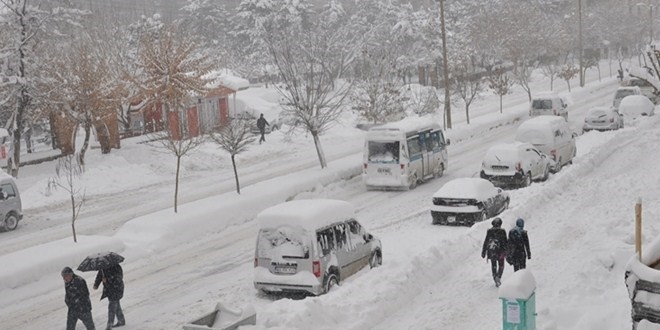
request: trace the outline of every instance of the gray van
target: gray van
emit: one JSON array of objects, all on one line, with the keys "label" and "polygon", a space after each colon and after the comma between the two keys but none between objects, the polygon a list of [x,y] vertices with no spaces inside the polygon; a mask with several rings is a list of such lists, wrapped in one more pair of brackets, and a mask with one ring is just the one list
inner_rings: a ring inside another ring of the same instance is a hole
[{"label": "gray van", "polygon": [[311,200],[296,200],[279,204],[263,211],[256,216],[260,227],[256,244],[254,263],[254,285],[256,289],[268,293],[304,293],[318,295],[328,292],[331,288],[368,265],[372,268],[382,264],[381,241],[367,232],[355,219],[354,208],[349,202],[326,199],[313,199]]},{"label": "gray van", "polygon": [[23,218],[21,197],[20,196],[19,191],[14,179],[4,172],[0,172],[0,231],[12,231],[16,229],[19,221]]}]

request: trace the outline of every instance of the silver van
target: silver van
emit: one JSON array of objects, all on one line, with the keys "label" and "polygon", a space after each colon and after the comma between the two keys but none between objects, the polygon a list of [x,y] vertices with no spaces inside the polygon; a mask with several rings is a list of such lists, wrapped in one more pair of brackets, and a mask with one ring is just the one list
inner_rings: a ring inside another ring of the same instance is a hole
[{"label": "silver van", "polygon": [[333,286],[368,265],[372,268],[382,264],[382,250],[380,240],[367,232],[355,219],[354,208],[349,202],[325,199],[287,201],[269,208],[256,215],[260,228],[257,238],[254,261],[254,285],[256,289],[268,293],[306,293],[318,295],[328,292]]},{"label": "silver van", "polygon": [[553,168],[553,172],[558,172],[566,164],[571,163],[576,154],[576,134],[573,134],[568,123],[560,117],[554,116],[540,116],[524,121],[518,128],[516,134],[516,141],[530,143],[540,151],[550,156],[555,163]]},{"label": "silver van", "polygon": [[549,115],[560,116],[567,120],[568,116],[568,105],[565,99],[561,97],[556,93],[548,92],[550,93],[541,93],[534,97],[531,102],[529,116],[534,117],[544,115]]},{"label": "silver van", "polygon": [[0,172],[0,231],[12,231],[16,229],[19,221],[23,218],[21,197],[17,186],[13,178],[4,172]]}]

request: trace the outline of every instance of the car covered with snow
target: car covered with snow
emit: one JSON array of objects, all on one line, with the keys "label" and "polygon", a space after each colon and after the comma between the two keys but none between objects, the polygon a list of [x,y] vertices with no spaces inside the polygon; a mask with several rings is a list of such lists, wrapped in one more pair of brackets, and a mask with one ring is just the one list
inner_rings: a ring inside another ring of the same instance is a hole
[{"label": "car covered with snow", "polygon": [[482,221],[500,214],[508,207],[510,200],[508,193],[497,187],[487,180],[479,178],[458,178],[445,183],[433,196],[433,205],[431,206],[432,224],[441,224],[452,225],[456,224],[471,225],[477,222]]},{"label": "car covered with snow", "polygon": [[642,95],[632,95],[626,97],[622,99],[618,109],[620,113],[624,116],[624,119],[635,119],[644,116],[654,116],[654,104],[646,97]]},{"label": "car covered with snow", "polygon": [[643,96],[641,89],[637,86],[629,86],[627,87],[619,87],[616,91],[613,100],[613,107],[618,109],[621,102],[625,97],[634,95],[638,95]]},{"label": "car covered with snow", "polygon": [[354,208],[349,202],[326,199],[312,199],[310,200],[296,200],[278,204],[263,211],[256,216],[260,227],[256,244],[254,263],[254,284],[255,288],[266,293],[303,293],[318,295],[328,292],[332,287],[367,266],[374,267],[382,264],[382,249],[380,240],[366,231],[356,219]]},{"label": "car covered with snow", "polygon": [[554,172],[560,171],[563,166],[567,164],[571,164],[577,153],[576,140],[577,135],[572,132],[568,122],[559,117],[542,115],[527,120],[520,124],[516,131],[516,141],[532,144],[539,151],[547,155],[553,160],[554,166],[550,168]]},{"label": "car covered with snow", "polygon": [[547,179],[551,168],[554,168],[555,162],[547,155],[540,151],[531,144],[519,142],[505,143],[497,144],[488,149],[483,159],[480,177],[488,180],[497,186],[510,186],[525,187],[531,185],[532,181],[537,180],[543,181]]},{"label": "car covered with snow", "polygon": [[19,221],[23,218],[22,203],[20,194],[16,182],[12,176],[0,171],[0,231],[12,231],[16,229]]},{"label": "car covered with snow", "polygon": [[608,130],[616,130],[624,127],[623,119],[623,115],[621,115],[617,109],[606,107],[596,107],[589,109],[585,117],[583,127],[583,132],[587,132],[593,130],[603,131]]}]

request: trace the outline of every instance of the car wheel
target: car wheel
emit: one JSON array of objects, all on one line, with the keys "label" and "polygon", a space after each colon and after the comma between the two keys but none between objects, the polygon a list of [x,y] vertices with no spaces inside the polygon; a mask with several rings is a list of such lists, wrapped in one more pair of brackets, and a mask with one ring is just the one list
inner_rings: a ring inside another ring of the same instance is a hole
[{"label": "car wheel", "polygon": [[488,216],[486,211],[482,211],[481,213],[480,222],[485,222],[488,218]]},{"label": "car wheel", "polygon": [[542,181],[547,181],[549,177],[549,171],[550,173],[549,165],[546,164],[543,177],[542,176]]},{"label": "car wheel", "polygon": [[526,176],[525,175],[525,180],[523,184],[523,187],[527,187],[531,185],[532,183],[532,177],[531,172],[528,172]]},{"label": "car wheel", "polygon": [[562,160],[563,159],[559,158],[556,164],[555,169],[555,173],[559,172],[559,170],[560,172],[563,166],[562,161]]},{"label": "car wheel", "polygon": [[438,178],[443,176],[444,170],[444,166],[443,164],[439,164],[439,165],[436,172],[434,174],[434,178]]},{"label": "car wheel", "polygon": [[335,274],[330,274],[327,279],[326,282],[325,289],[325,293],[329,292],[331,289],[333,287],[337,285],[338,285],[338,280]]},{"label": "car wheel", "polygon": [[375,268],[381,265],[382,265],[382,258],[378,252],[376,251],[374,251],[371,256],[369,262],[370,268]]},{"label": "car wheel", "polygon": [[8,215],[4,222],[4,227],[6,231],[12,231],[16,229],[17,227],[18,222],[18,218],[13,213]]},{"label": "car wheel", "polygon": [[411,181],[409,183],[409,189],[412,190],[416,188],[418,180],[416,173],[414,173],[411,178]]}]

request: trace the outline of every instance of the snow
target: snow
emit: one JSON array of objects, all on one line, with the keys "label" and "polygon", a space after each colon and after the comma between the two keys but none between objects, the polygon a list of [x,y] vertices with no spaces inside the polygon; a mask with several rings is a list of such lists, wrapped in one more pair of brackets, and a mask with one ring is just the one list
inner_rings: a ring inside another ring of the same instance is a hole
[{"label": "snow", "polygon": [[499,298],[514,299],[528,299],[534,292],[536,288],[536,281],[531,271],[527,269],[523,269],[513,273],[510,277],[509,277],[504,280],[499,288],[498,292]]},{"label": "snow", "polygon": [[286,202],[269,208],[258,214],[256,218],[262,229],[268,228],[275,229],[282,226],[287,226],[300,227],[308,231],[313,232],[338,221],[344,221],[355,217],[353,207],[350,203],[338,200],[320,199],[312,200],[298,200]]},{"label": "snow", "polygon": [[445,198],[468,199],[476,199],[480,201],[484,201],[496,195],[497,191],[493,184],[486,180],[479,178],[458,178],[444,184],[433,196],[435,198]]},{"label": "snow", "polygon": [[398,130],[404,133],[409,132],[414,132],[428,129],[430,128],[439,129],[440,127],[439,123],[430,115],[418,117],[408,117],[396,122],[384,124],[374,128],[370,129],[370,132],[380,131],[385,129],[392,130]]},{"label": "snow", "polygon": [[649,115],[653,115],[654,111],[654,106],[652,102],[645,96],[641,95],[630,95],[625,97],[624,97],[619,105],[619,109],[620,113],[629,118],[638,118],[644,114]]},{"label": "snow", "polygon": [[517,141],[526,142],[536,145],[552,145],[554,142],[554,128],[560,127],[565,121],[564,117],[544,115],[543,116],[533,117],[523,122],[518,128],[516,138]]},{"label": "snow", "polygon": [[[490,95],[472,105],[469,126],[461,109],[454,110],[454,128],[446,131],[451,162],[443,177],[427,182],[410,191],[367,191],[360,179],[364,134],[346,121],[321,138],[330,161],[327,169],[320,169],[311,138],[303,134],[287,138],[279,132],[270,133],[267,144],[255,145],[237,157],[242,186],[240,195],[234,191],[233,173],[228,156],[209,144],[183,159],[178,213],[172,211],[174,160],[168,155],[156,153],[135,138],[122,140],[122,148],[104,156],[94,148],[88,154],[86,171],[79,184],[86,189],[87,202],[77,223],[78,243],[73,243],[67,194],[60,191],[45,192],[46,180],[54,175],[54,162],[23,167],[17,180],[27,214],[15,231],[0,234],[0,329],[49,329],[65,327],[66,310],[60,270],[65,266],[76,267],[85,256],[109,249],[127,258],[123,263],[126,293],[121,303],[128,322],[123,330],[180,329],[184,323],[212,311],[219,300],[231,307],[255,306],[258,325],[242,327],[251,330],[273,329],[493,329],[502,323],[502,307],[487,264],[479,255],[488,222],[468,227],[431,226],[429,198],[448,180],[477,176],[484,153],[491,145],[513,140],[517,126],[529,116],[527,94],[518,88],[504,99],[505,113],[500,115],[498,97]],[[577,138],[578,152],[573,164],[550,176],[549,181],[510,191],[510,207],[500,215],[507,231],[519,216],[525,219],[534,258],[527,262],[536,282],[537,322],[539,330],[618,329],[631,328],[630,301],[622,276],[634,250],[634,204],[639,196],[644,200],[644,246],[652,255],[660,232],[660,197],[660,171],[654,170],[660,160],[660,118],[646,116],[618,131],[585,133]],[[341,199],[354,205],[357,219],[383,243],[383,266],[360,271],[323,296],[302,299],[272,298],[257,294],[252,283],[255,240],[258,230],[256,217],[263,209],[285,202],[314,198]],[[588,70],[587,85],[570,93],[575,106],[569,117],[571,127],[582,125],[587,108],[607,105],[619,83],[615,77],[604,77],[600,83],[594,70]],[[107,319],[106,300],[99,302],[100,290],[90,290],[95,323],[99,328]],[[507,264],[503,278],[504,284],[518,276]],[[639,328],[658,329],[657,325],[641,322]],[[532,88],[542,90],[548,81],[538,81]],[[95,274],[76,272],[90,282]]]}]

